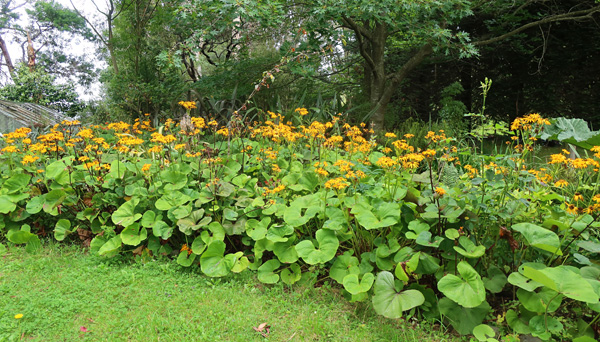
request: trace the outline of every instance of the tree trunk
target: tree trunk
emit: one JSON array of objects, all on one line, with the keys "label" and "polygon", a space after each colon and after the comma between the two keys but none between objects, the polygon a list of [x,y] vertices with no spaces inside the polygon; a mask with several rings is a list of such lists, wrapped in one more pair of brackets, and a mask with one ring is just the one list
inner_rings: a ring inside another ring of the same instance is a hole
[{"label": "tree trunk", "polygon": [[1,35],[0,37],[0,49],[4,58],[11,77],[11,79],[14,75],[15,69],[13,64],[6,44]]},{"label": "tree trunk", "polygon": [[413,69],[420,65],[425,58],[433,52],[431,45],[427,44],[419,49],[399,70],[383,78],[383,82],[379,82],[378,87],[372,87],[370,100],[371,98],[372,118],[372,128],[376,131],[381,131],[384,129],[385,117],[385,112],[392,96],[397,88]]}]

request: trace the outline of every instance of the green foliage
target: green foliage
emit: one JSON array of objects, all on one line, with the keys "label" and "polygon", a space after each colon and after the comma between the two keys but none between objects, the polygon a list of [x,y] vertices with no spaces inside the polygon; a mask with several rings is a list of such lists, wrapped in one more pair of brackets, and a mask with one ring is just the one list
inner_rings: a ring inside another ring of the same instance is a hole
[{"label": "green foliage", "polygon": [[551,120],[551,125],[544,128],[544,130],[540,137],[545,140],[556,140],[574,145],[586,149],[591,149],[592,147],[600,145],[600,132],[596,131],[591,131],[587,122],[581,119],[569,119],[562,117]]},{"label": "green foliage", "polygon": [[441,95],[441,99],[439,104],[440,108],[438,114],[439,118],[447,122],[452,127],[454,131],[458,132],[466,130],[467,124],[463,119],[464,114],[468,111],[466,106],[462,101],[455,99],[456,96],[465,91],[460,82],[454,82],[442,90]]},{"label": "green foliage", "polygon": [[31,72],[27,66],[23,64],[18,67],[13,79],[14,84],[9,84],[0,89],[0,99],[18,102],[39,104],[54,109],[71,116],[75,115],[83,106],[79,99],[72,83],[63,84],[57,83],[56,77],[40,69]]},{"label": "green foliage", "polygon": [[[545,122],[540,116],[528,116],[515,122],[517,142],[510,143],[504,155],[482,156],[459,144],[439,130],[425,133],[422,150],[389,133],[376,145],[365,127],[348,125],[337,117],[326,123],[315,121],[299,126],[284,123],[282,115],[273,114],[269,121],[251,128],[221,126],[207,118],[191,117],[193,128],[186,132],[169,121],[154,129],[148,120],[74,129],[72,123],[64,122],[49,133],[29,142],[26,128],[5,135],[0,160],[0,242],[2,246],[23,245],[31,253],[40,248],[39,235],[48,234],[60,241],[79,241],[90,246],[90,253],[104,258],[120,258],[125,255],[146,259],[168,257],[182,267],[219,279],[251,269],[264,284],[309,284],[329,278],[338,283],[344,296],[352,302],[372,303],[375,312],[394,320],[405,315],[442,319],[462,335],[475,334],[477,338],[492,341],[497,336],[482,325],[493,311],[506,312],[505,321],[496,318],[499,331],[532,334],[544,340],[584,336],[591,319],[575,327],[564,324],[565,303],[587,315],[597,311],[600,298],[600,269],[594,265],[598,260],[598,213],[597,158],[569,159],[537,167],[528,162],[535,159],[535,139]],[[567,185],[557,180],[563,172],[580,180]],[[456,174],[444,176],[443,169],[451,166]],[[296,112],[295,120],[302,122],[305,118]]]}]

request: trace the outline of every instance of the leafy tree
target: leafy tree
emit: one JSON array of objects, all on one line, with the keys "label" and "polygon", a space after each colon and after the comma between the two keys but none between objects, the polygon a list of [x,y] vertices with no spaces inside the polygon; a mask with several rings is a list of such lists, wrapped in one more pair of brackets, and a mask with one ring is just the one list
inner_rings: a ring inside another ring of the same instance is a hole
[{"label": "leafy tree", "polygon": [[[69,78],[82,84],[88,84],[93,80],[94,68],[92,63],[70,53],[66,47],[73,39],[91,39],[92,36],[84,20],[73,11],[53,1],[36,1],[32,3],[28,1],[17,2],[10,0],[0,0],[0,49],[10,77],[14,75],[15,69],[12,57],[4,39],[5,36],[10,37],[21,46],[22,54],[20,60],[25,61],[32,52],[36,57],[36,65],[43,68],[48,72],[60,77]],[[24,26],[19,23],[20,16],[17,10],[24,7],[28,21]],[[28,54],[27,50],[32,48],[34,50]]]},{"label": "leafy tree", "polygon": [[26,64],[21,64],[15,68],[13,76],[13,84],[9,84],[0,89],[0,99],[11,101],[27,103],[33,103],[46,106],[71,116],[75,115],[78,110],[82,109],[83,105],[80,101],[72,83],[59,84],[54,76],[41,69],[37,69],[32,72]]}]

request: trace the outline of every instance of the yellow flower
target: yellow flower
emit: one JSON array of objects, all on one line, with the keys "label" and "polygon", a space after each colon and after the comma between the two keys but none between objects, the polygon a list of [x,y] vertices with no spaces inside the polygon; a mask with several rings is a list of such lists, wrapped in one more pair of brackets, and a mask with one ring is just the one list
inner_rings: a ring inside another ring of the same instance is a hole
[{"label": "yellow flower", "polygon": [[443,188],[439,187],[437,187],[436,186],[435,191],[439,196],[442,196],[446,194],[446,192]]},{"label": "yellow flower", "polygon": [[7,146],[1,150],[2,152],[9,153],[17,152],[19,151],[15,146],[11,145],[10,145],[8,146]]},{"label": "yellow flower", "polygon": [[144,164],[142,168],[142,172],[146,172],[150,170],[151,164]]},{"label": "yellow flower", "polygon": [[21,164],[26,165],[34,162],[38,160],[39,158],[38,156],[26,155],[22,158]]},{"label": "yellow flower", "polygon": [[559,187],[563,187],[568,185],[569,183],[563,179],[562,179],[558,180],[558,181],[554,183],[554,186]]},{"label": "yellow flower", "polygon": [[427,150],[426,150],[421,153],[424,157],[429,158],[433,158],[431,157],[435,156],[436,152],[435,150],[429,149]]},{"label": "yellow flower", "polygon": [[321,168],[316,168],[315,172],[320,175],[325,177],[329,175],[329,174],[325,169]]},{"label": "yellow flower", "polygon": [[81,124],[80,121],[76,120],[71,121],[65,120],[64,119],[61,123],[62,125],[69,126],[79,125]]},{"label": "yellow flower", "polygon": [[550,164],[561,164],[567,162],[567,158],[565,155],[561,154],[553,154],[549,157],[551,157],[551,160],[547,163]]},{"label": "yellow flower", "polygon": [[19,319],[23,318],[23,314],[16,314],[14,317],[15,319]]},{"label": "yellow flower", "polygon": [[229,136],[229,132],[228,128],[225,127],[220,129],[216,132],[216,134],[225,136]]},{"label": "yellow flower", "polygon": [[350,185],[346,180],[344,177],[337,177],[339,178],[332,179],[326,182],[325,184],[325,188],[330,189],[342,190]]},{"label": "yellow flower", "polygon": [[77,133],[77,136],[79,136],[83,138],[87,138],[90,139],[94,138],[94,137],[93,133],[91,129],[87,128],[88,129],[83,129]]},{"label": "yellow flower", "polygon": [[163,148],[159,145],[155,145],[147,150],[149,151],[147,152],[152,153],[158,153],[162,152]]},{"label": "yellow flower", "polygon": [[395,138],[397,137],[396,134],[389,132],[385,134],[385,137],[390,138]]},{"label": "yellow flower", "polygon": [[308,110],[305,108],[296,108],[295,110],[299,115],[304,116],[308,114]]},{"label": "yellow flower", "polygon": [[376,165],[380,166],[382,168],[391,168],[397,165],[397,161],[389,157],[383,156],[377,160]]},{"label": "yellow flower", "polygon": [[193,109],[196,108],[196,103],[193,101],[180,101],[178,104],[182,106],[187,110]]},{"label": "yellow flower", "polygon": [[584,198],[583,197],[579,192],[576,192],[574,195],[573,200],[576,201],[583,201]]},{"label": "yellow flower", "polygon": [[579,210],[574,204],[570,204],[566,202],[565,203],[567,207],[566,210],[569,214],[577,214]]}]

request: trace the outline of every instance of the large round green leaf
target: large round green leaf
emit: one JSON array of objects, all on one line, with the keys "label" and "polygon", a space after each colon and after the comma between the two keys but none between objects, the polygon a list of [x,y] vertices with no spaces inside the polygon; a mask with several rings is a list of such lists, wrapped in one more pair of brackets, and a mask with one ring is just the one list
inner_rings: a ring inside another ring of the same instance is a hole
[{"label": "large round green leaf", "polygon": [[284,242],[277,242],[273,244],[273,253],[276,255],[280,262],[285,263],[295,263],[298,259],[298,254],[295,248],[295,236]]},{"label": "large round green leaf", "polygon": [[393,203],[380,201],[371,205],[365,202],[360,202],[353,206],[351,213],[354,214],[360,225],[368,230],[373,229],[377,229],[394,225],[399,222],[400,216],[400,207],[397,203]]},{"label": "large round green leaf", "polygon": [[343,211],[339,208],[331,206],[326,208],[325,212],[325,216],[328,219],[324,222],[323,227],[330,230],[338,230],[342,229],[347,226],[347,219]]},{"label": "large round green leaf", "polygon": [[519,223],[511,226],[512,229],[518,231],[527,241],[529,245],[558,255],[562,255],[562,251],[560,249],[560,241],[557,234],[550,230],[530,223]]},{"label": "large round green leaf", "polygon": [[168,225],[168,224],[161,220],[158,220],[158,221],[154,223],[152,229],[153,235],[162,239],[165,240],[171,237],[173,230],[173,228]]},{"label": "large round green leaf", "polygon": [[273,284],[279,282],[279,275],[273,272],[281,266],[280,262],[276,259],[271,259],[266,262],[258,268],[258,278],[261,282],[269,284]]},{"label": "large round green leaf", "polygon": [[488,277],[484,277],[483,280],[485,288],[492,293],[498,293],[502,291],[507,282],[507,278],[503,271],[497,267],[492,265],[488,269],[487,274],[488,272]]},{"label": "large round green leaf", "polygon": [[[29,240],[35,236],[35,234],[31,233],[28,228],[26,229],[19,230],[17,229],[13,229],[9,230],[6,234],[6,238],[11,242],[17,244],[21,244],[28,243]],[[25,227],[30,227],[27,225],[25,225]]]},{"label": "large round green leaf", "polygon": [[228,275],[235,263],[235,255],[232,254],[224,255],[226,246],[224,242],[220,240],[213,240],[208,246],[206,250],[202,255],[200,259],[201,269],[203,273],[210,277],[222,277]]},{"label": "large round green leaf", "polygon": [[53,180],[57,183],[61,185],[67,184],[69,181],[69,173],[66,165],[62,160],[58,160],[46,166],[46,170],[45,175],[47,180]]},{"label": "large round green leaf", "polygon": [[186,203],[191,199],[190,196],[178,191],[172,191],[164,195],[155,202],[155,206],[157,209],[166,211],[174,207],[180,206]]},{"label": "large round green leaf", "polygon": [[479,306],[485,299],[485,290],[483,282],[479,274],[466,261],[462,261],[456,266],[461,277],[456,276],[452,274],[448,274],[438,281],[438,289],[450,299],[464,307],[471,308]]},{"label": "large round green leaf", "polygon": [[120,234],[123,243],[127,245],[136,246],[138,245],[147,238],[147,229],[143,227],[138,223],[133,223],[125,228]]},{"label": "large round green leaf", "polygon": [[283,270],[282,271],[280,275],[283,282],[289,285],[293,284],[301,279],[301,269],[299,265],[295,263],[288,266],[290,267]]},{"label": "large round green leaf", "polygon": [[[43,207],[45,200],[45,195],[40,195],[32,198],[28,201],[26,205],[26,209],[29,214],[36,214],[40,212],[43,208]],[[2,212],[1,208],[0,212]]]},{"label": "large round green leaf", "polygon": [[213,241],[223,241],[225,237],[225,232],[223,226],[218,222],[213,222],[208,225],[208,231],[206,230],[201,233],[201,236],[204,242],[208,245]]},{"label": "large round green leaf", "polygon": [[379,314],[394,319],[402,317],[402,312],[421,305],[426,301],[423,295],[420,291],[416,290],[397,291],[395,285],[394,277],[391,272],[383,271],[378,274],[374,287],[375,294],[372,299],[375,311]]},{"label": "large round green leaf", "polygon": [[122,243],[120,235],[114,237],[107,241],[99,248],[98,253],[101,256],[111,257],[116,255],[119,251],[121,249]]},{"label": "large round green leaf", "polygon": [[8,214],[15,210],[16,208],[16,204],[11,201],[8,196],[4,195],[3,195],[1,196],[0,197],[0,213],[4,214]]},{"label": "large round green leaf", "polygon": [[588,303],[596,303],[599,301],[599,297],[590,283],[585,280],[581,275],[570,270],[565,266],[549,267],[542,269],[538,269],[528,266],[524,266],[522,272],[524,276],[545,286],[555,291],[560,293],[569,298]]},{"label": "large round green leaf", "polygon": [[57,217],[58,213],[58,207],[64,202],[67,197],[66,192],[62,189],[55,189],[45,194],[45,201],[43,205],[43,211]]},{"label": "large round green leaf", "polygon": [[188,251],[183,250],[185,251],[180,251],[180,252],[177,259],[177,263],[182,266],[185,267],[190,267],[193,263],[197,255],[194,253],[188,253]]},{"label": "large round green leaf", "polygon": [[465,236],[461,236],[459,239],[460,246],[453,246],[454,250],[464,257],[469,258],[478,258],[482,256],[485,252],[485,246],[481,245],[476,246],[471,240],[471,239]]},{"label": "large round green leaf", "polygon": [[479,341],[483,341],[490,342],[495,341],[497,342],[497,340],[492,338],[495,336],[495,331],[488,325],[484,324],[480,324],[473,329],[473,334],[477,339]]},{"label": "large round green leaf", "polygon": [[301,197],[294,200],[284,211],[284,221],[288,224],[294,227],[305,225],[312,218],[323,210],[323,201],[320,196],[313,194]]},{"label": "large round green leaf", "polygon": [[282,224],[280,225],[272,225],[268,230],[266,236],[267,239],[273,242],[284,242],[288,241],[289,237],[288,236],[294,234],[294,227],[286,224]]},{"label": "large round green leaf", "polygon": [[542,313],[546,312],[554,312],[559,308],[563,298],[563,296],[557,293],[557,292],[546,287],[544,287],[538,292],[530,292],[523,289],[518,289],[516,294],[519,301],[523,306],[526,309],[532,312]]},{"label": "large round green leaf", "polygon": [[243,251],[242,253],[241,251],[234,254],[235,255],[235,259],[234,264],[231,270],[231,271],[235,273],[239,273],[243,271],[247,268],[249,267],[250,263],[247,257],[243,256]]},{"label": "large round green leaf", "polygon": [[200,236],[197,236],[194,240],[191,246],[192,252],[197,255],[201,255],[203,253],[207,246],[203,240]]},{"label": "large round green leaf", "polygon": [[342,285],[345,277],[350,274],[360,274],[359,262],[358,258],[354,257],[351,253],[347,252],[342,255],[338,256],[330,269],[330,277]]},{"label": "large round green leaf", "polygon": [[266,236],[269,225],[271,222],[271,217],[265,217],[260,221],[253,219],[248,220],[245,225],[246,227],[246,234],[255,241],[261,240]]},{"label": "large round green leaf", "polygon": [[339,246],[339,242],[334,231],[322,229],[319,229],[316,233],[316,238],[318,245],[318,249],[316,249],[312,241],[308,240],[304,240],[297,244],[295,248],[299,256],[306,262],[312,265],[326,262],[332,259],[335,255]]},{"label": "large round green leaf", "polygon": [[56,224],[54,231],[54,237],[59,241],[63,241],[68,234],[72,233],[71,229],[70,231],[71,226],[71,222],[69,220],[65,219],[60,219]]},{"label": "large round green leaf", "polygon": [[483,321],[491,309],[490,305],[485,301],[478,306],[473,308],[467,308],[459,305],[448,298],[441,298],[438,305],[441,314],[443,314],[451,323],[454,329],[462,335],[471,334],[474,328],[483,322]]},{"label": "large round green leaf", "polygon": [[19,192],[23,189],[28,185],[31,178],[30,174],[22,173],[18,173],[5,180],[2,186],[3,193],[8,194]]},{"label": "large round green leaf", "polygon": [[143,214],[135,213],[135,208],[140,200],[134,197],[122,204],[111,216],[113,223],[117,225],[121,225],[126,227],[132,224],[141,218]]},{"label": "large round green leaf", "polygon": [[371,273],[367,273],[362,276],[364,277],[359,281],[359,274],[349,274],[344,277],[343,281],[343,285],[346,290],[353,295],[356,295],[360,293],[364,293],[368,292],[371,288],[376,277]]}]

